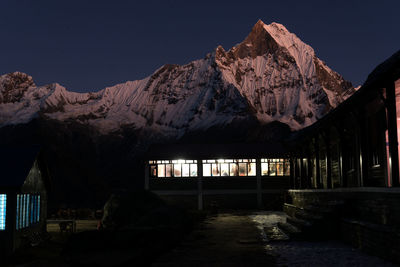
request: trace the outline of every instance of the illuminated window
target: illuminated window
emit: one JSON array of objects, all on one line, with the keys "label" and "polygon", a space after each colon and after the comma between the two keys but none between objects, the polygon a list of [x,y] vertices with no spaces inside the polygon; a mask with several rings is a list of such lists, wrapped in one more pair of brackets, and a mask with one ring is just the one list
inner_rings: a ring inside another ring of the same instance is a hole
[{"label": "illuminated window", "polygon": [[157,167],[158,167],[157,172],[158,177],[165,177],[165,165],[163,164],[158,164]]},{"label": "illuminated window", "polygon": [[203,165],[203,176],[207,177],[211,176],[211,164],[207,163],[206,163],[204,164]]},{"label": "illuminated window", "polygon": [[219,159],[217,160],[203,160],[203,174],[205,177],[214,176],[256,176],[256,159]]},{"label": "illuminated window", "polygon": [[38,195],[37,204],[38,202],[37,217],[37,222],[41,221],[40,220],[40,214],[41,208],[40,195]]},{"label": "illuminated window", "polygon": [[6,209],[7,195],[5,194],[0,194],[0,231],[3,230],[5,230],[6,222]]},{"label": "illuminated window", "polygon": [[290,176],[290,161],[287,159],[277,159],[273,158],[275,159],[261,159],[261,174],[264,176]]},{"label": "illuminated window", "polygon": [[165,166],[166,173],[165,177],[172,177],[172,164],[166,164]]},{"label": "illuminated window", "polygon": [[267,176],[269,173],[268,162],[262,162],[261,165],[261,173],[263,176]]},{"label": "illuminated window", "polygon": [[285,160],[284,165],[284,175],[286,176],[290,176],[290,164],[289,160]]},{"label": "illuminated window", "polygon": [[190,165],[188,164],[182,164],[182,176],[185,177],[189,177],[190,175]]},{"label": "illuminated window", "polygon": [[221,176],[229,176],[229,165],[228,163],[225,163],[221,164]]},{"label": "illuminated window", "polygon": [[256,163],[247,163],[248,176],[255,176],[256,174]]},{"label": "illuminated window", "polygon": [[192,177],[196,177],[197,175],[197,164],[190,164],[190,176]]},{"label": "illuminated window", "polygon": [[212,176],[220,176],[219,165],[220,164],[212,164]]},{"label": "illuminated window", "polygon": [[246,176],[246,163],[239,163],[239,176]]},{"label": "illuminated window", "polygon": [[156,165],[152,165],[151,167],[150,165],[150,176],[153,177],[157,177],[157,167]]},{"label": "illuminated window", "polygon": [[39,222],[40,217],[39,212],[40,214],[40,195],[31,195],[30,202],[31,203],[30,208],[29,215],[30,213],[30,224],[33,224]]},{"label": "illuminated window", "polygon": [[277,174],[276,163],[273,159],[270,163],[269,174],[271,176],[276,176]]},{"label": "illuminated window", "polygon": [[236,163],[230,163],[229,165],[230,169],[230,173],[229,171],[230,176],[237,176],[239,175],[238,170],[238,164]]},{"label": "illuminated window", "polygon": [[174,168],[174,177],[181,177],[181,164],[173,164]]},{"label": "illuminated window", "polygon": [[40,218],[40,195],[22,194],[17,194],[16,217],[16,230],[22,229],[28,227],[32,224],[39,222]]},{"label": "illuminated window", "polygon": [[185,160],[179,159],[181,160],[159,160],[155,161],[155,160],[148,161],[150,169],[150,177],[154,178],[159,177],[197,177],[197,160]]}]

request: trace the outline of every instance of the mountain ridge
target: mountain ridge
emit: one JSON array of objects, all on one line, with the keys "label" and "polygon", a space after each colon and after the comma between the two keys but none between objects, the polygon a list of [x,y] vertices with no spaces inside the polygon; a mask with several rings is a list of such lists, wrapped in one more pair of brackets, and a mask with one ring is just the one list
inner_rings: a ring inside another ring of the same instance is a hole
[{"label": "mountain ridge", "polygon": [[203,58],[184,65],[165,64],[151,75],[141,80],[129,81],[94,92],[86,93],[69,92],[66,88],[57,83],[37,87],[30,76],[19,72],[12,73],[0,76],[0,127],[12,124],[26,123],[35,118],[40,117],[62,121],[73,120],[79,123],[92,125],[104,133],[119,131],[122,127],[147,128],[166,136],[181,136],[191,131],[205,130],[216,125],[228,125],[234,121],[245,121],[255,118],[263,124],[277,121],[287,124],[293,130],[298,130],[313,123],[341,102],[354,91],[352,85],[331,69],[315,55],[314,49],[300,40],[295,34],[289,32],[285,26],[274,22],[268,25],[259,20],[245,39],[226,52],[221,45]]}]

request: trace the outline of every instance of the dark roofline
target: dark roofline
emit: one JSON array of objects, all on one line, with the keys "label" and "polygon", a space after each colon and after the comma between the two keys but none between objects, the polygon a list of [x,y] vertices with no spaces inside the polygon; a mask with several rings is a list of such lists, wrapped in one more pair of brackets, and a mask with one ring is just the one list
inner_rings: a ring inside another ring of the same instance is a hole
[{"label": "dark roofline", "polygon": [[155,144],[151,146],[145,156],[145,159],[151,160],[152,159],[156,160],[169,159],[207,159],[230,158],[251,158],[274,157],[288,157],[288,149],[279,143],[265,143],[261,144],[251,143],[239,143],[237,144]]},{"label": "dark roofline", "polygon": [[387,85],[389,81],[395,81],[400,79],[400,50],[399,50],[386,60],[375,68],[368,76],[367,80],[364,83],[356,92],[347,99],[341,103],[334,109],[313,124],[295,133],[293,139],[297,139],[304,136],[309,134],[319,128],[324,127],[328,123],[334,120],[337,114],[343,113],[347,110],[352,108],[349,108],[353,106],[359,101],[361,101],[361,97],[365,96],[373,90],[375,90],[378,88],[383,88]]}]

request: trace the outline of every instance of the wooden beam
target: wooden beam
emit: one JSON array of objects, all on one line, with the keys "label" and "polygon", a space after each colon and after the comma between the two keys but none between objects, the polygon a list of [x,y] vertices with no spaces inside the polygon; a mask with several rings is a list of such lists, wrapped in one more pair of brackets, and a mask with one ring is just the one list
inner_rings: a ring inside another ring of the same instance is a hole
[{"label": "wooden beam", "polygon": [[322,188],[321,180],[320,169],[320,165],[319,152],[320,154],[319,147],[319,139],[317,136],[315,139],[315,147],[316,165],[316,184],[317,188]]},{"label": "wooden beam", "polygon": [[390,170],[392,181],[392,187],[399,187],[399,168],[398,145],[397,121],[396,108],[395,84],[393,81],[386,86],[387,102],[388,126],[389,151],[389,155],[391,164],[391,172]]},{"label": "wooden beam", "polygon": [[327,183],[327,188],[332,188],[331,167],[332,165],[331,159],[332,161],[331,152],[331,146],[330,133],[327,133],[325,138],[326,152],[326,165]]}]

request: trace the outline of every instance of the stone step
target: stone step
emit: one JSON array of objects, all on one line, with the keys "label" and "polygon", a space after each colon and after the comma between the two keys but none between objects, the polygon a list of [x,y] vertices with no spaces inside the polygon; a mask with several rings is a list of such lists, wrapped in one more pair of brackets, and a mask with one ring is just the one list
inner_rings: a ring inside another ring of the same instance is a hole
[{"label": "stone step", "polygon": [[319,216],[325,217],[334,213],[335,213],[335,210],[331,207],[324,207],[313,205],[309,205],[305,207],[304,206],[304,211],[309,212],[307,213],[313,214]]},{"label": "stone step", "polygon": [[295,240],[299,240],[303,239],[303,234],[301,230],[295,226],[292,225],[292,224],[285,222],[287,223],[282,222],[278,222],[278,224],[277,225],[280,230],[287,235],[290,239]]},{"label": "stone step", "polygon": [[330,201],[326,202],[320,202],[314,203],[308,206],[315,207],[317,207],[322,209],[331,210],[336,210],[340,208],[344,203],[344,201]]},{"label": "stone step", "polygon": [[288,217],[286,222],[294,226],[302,231],[307,230],[312,226],[312,223],[308,221],[292,217]]},{"label": "stone step", "polygon": [[298,210],[295,214],[295,218],[296,218],[308,221],[315,222],[321,221],[325,218],[321,215],[317,214],[308,212],[304,210]]},{"label": "stone step", "polygon": [[295,217],[296,213],[300,211],[304,211],[304,209],[296,206],[292,204],[286,203],[285,202],[283,206],[283,210],[288,216],[293,217]]}]

